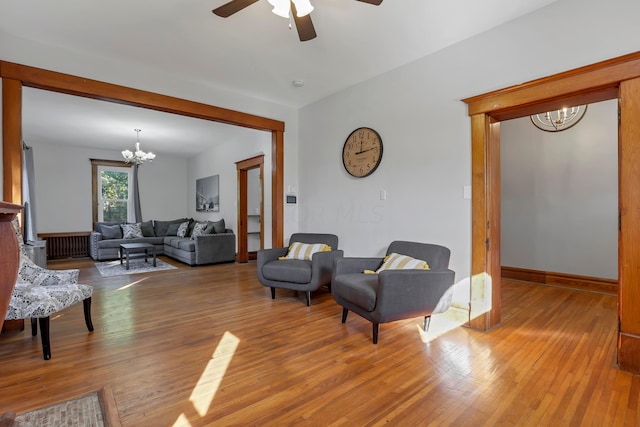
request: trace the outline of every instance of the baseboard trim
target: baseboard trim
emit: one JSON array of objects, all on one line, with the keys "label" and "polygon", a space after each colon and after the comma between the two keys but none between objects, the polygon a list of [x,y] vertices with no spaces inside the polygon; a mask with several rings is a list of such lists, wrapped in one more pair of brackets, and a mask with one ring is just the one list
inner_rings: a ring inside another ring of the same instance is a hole
[{"label": "baseboard trim", "polygon": [[519,280],[548,285],[568,288],[591,292],[617,295],[618,291],[618,281],[613,279],[598,278],[594,277],[551,272],[504,266],[501,266],[501,277],[505,279]]}]

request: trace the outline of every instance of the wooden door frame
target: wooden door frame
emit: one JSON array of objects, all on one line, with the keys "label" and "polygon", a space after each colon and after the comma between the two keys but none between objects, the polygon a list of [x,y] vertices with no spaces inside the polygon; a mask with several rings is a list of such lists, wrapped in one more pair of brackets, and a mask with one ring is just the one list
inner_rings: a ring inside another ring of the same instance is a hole
[{"label": "wooden door frame", "polygon": [[484,331],[500,324],[500,203],[499,122],[566,106],[578,105],[619,98],[620,111],[619,130],[619,198],[620,222],[618,252],[618,307],[619,326],[617,350],[617,360],[619,368],[636,373],[640,372],[640,311],[636,309],[640,304],[640,249],[637,244],[640,239],[640,197],[636,194],[640,176],[640,51],[630,54],[508,88],[465,99],[471,119],[472,189],[472,245],[470,326]]},{"label": "wooden door frame", "polygon": [[264,131],[272,133],[272,174],[271,178],[272,196],[272,247],[281,247],[284,243],[284,122],[228,109],[122,86],[4,61],[0,61],[0,76],[2,84],[3,192],[4,200],[16,204],[22,204],[21,184],[22,166],[21,160],[22,120],[22,87],[29,87],[117,103],[218,122]]},{"label": "wooden door frame", "polygon": [[249,261],[248,244],[248,171],[254,169],[259,168],[259,176],[261,187],[260,214],[260,248],[262,249],[264,245],[264,208],[263,197],[264,193],[263,176],[264,155],[258,155],[235,163],[236,165],[238,180],[238,207],[237,211],[238,235],[238,249],[236,257],[236,262],[245,263]]}]

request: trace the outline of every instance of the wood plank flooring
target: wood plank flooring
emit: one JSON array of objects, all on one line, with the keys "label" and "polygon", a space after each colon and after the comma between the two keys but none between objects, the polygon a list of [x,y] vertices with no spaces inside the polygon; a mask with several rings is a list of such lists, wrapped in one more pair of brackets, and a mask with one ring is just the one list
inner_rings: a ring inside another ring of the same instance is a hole
[{"label": "wood plank flooring", "polygon": [[81,282],[94,285],[93,310],[94,333],[86,332],[80,303],[51,319],[52,360],[43,361],[39,337],[32,338],[29,331],[0,337],[0,414],[12,410],[20,413],[110,386],[123,426],[266,426],[410,426],[443,425],[466,426],[563,425],[630,426],[640,424],[639,404],[640,378],[618,370],[615,365],[616,297],[504,280],[502,325],[484,334],[456,324],[448,313],[435,316],[429,334],[420,333],[421,318],[381,325],[378,346],[371,343],[371,324],[351,312],[345,325],[340,322],[341,310],[325,288],[312,294],[312,307],[306,307],[303,293],[277,289],[275,301],[256,278],[255,263],[189,267],[162,257],[180,268],[175,270],[102,279],[89,259],[50,263],[51,268],[81,267]]}]

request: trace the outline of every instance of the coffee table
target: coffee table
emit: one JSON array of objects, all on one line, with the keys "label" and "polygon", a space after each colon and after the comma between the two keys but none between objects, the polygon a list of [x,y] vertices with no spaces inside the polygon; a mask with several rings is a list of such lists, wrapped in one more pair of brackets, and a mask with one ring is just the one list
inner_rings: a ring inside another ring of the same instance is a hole
[{"label": "coffee table", "polygon": [[126,260],[126,270],[129,270],[129,260],[132,258],[144,257],[146,263],[149,256],[149,250],[153,258],[153,266],[156,267],[156,254],[155,245],[148,243],[126,243],[124,244],[120,244],[120,260],[121,266],[123,263],[123,259]]}]

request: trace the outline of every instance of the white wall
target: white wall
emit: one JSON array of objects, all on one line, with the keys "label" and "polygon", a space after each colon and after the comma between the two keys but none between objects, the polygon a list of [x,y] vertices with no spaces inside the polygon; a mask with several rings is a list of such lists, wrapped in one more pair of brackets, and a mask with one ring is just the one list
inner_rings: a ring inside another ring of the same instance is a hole
[{"label": "white wall", "polygon": [[617,99],[589,105],[584,118],[574,127],[558,133],[545,132],[534,127],[528,117],[501,123],[502,239],[502,265],[537,270],[617,279],[618,209],[618,150]]},{"label": "white wall", "polygon": [[[187,169],[188,216],[201,220],[217,220],[223,218],[227,227],[232,229],[237,233],[237,200],[238,194],[236,162],[261,154],[265,155],[264,160],[265,192],[264,197],[265,219],[265,247],[271,247],[271,185],[272,158],[271,153],[271,133],[246,129],[242,129],[238,134],[237,138],[216,146],[207,152],[189,159]],[[220,175],[220,212],[196,212],[195,207],[195,180],[216,174]]]},{"label": "white wall", "polygon": [[[640,34],[637,18],[640,14],[640,2],[633,0],[614,0],[607,3],[594,0],[562,0],[547,7],[373,79],[352,87],[300,110],[300,148],[299,227],[301,231],[335,231],[347,256],[381,255],[391,240],[406,239],[444,244],[452,250],[451,265],[458,281],[467,278],[470,271],[470,200],[463,198],[463,187],[470,184],[470,121],[462,99],[636,51]],[[343,143],[348,134],[358,126],[371,126],[381,134],[384,144],[384,155],[381,165],[372,176],[362,179],[352,178],[344,171],[340,157]],[[382,202],[378,196],[381,189],[387,190],[387,200]]]},{"label": "white wall", "polygon": [[[286,185],[298,186],[298,112],[294,108],[247,96],[212,85],[208,82],[190,82],[177,75],[168,74],[156,68],[148,68],[138,63],[126,62],[112,58],[96,56],[93,52],[82,52],[65,49],[58,46],[45,45],[0,32],[0,59],[8,61],[126,86],[244,112],[285,122],[284,145],[284,181]],[[284,221],[284,230],[285,236],[297,231],[297,217],[285,208]],[[189,199],[180,209],[192,209],[193,205]],[[184,192],[187,186],[191,192],[196,190],[183,184],[179,191]],[[155,205],[150,212],[160,215]],[[66,222],[54,228],[67,227]],[[271,244],[271,235],[265,241]],[[271,193],[265,195],[270,202]],[[50,165],[48,170],[53,170],[54,165]],[[166,190],[164,196],[165,203],[167,196]],[[92,221],[90,215],[86,221]],[[270,145],[267,151],[271,151]]]},{"label": "white wall", "polygon": [[[53,144],[45,141],[27,141],[28,145],[33,146],[36,193],[36,218],[39,233],[89,231],[93,230],[92,217],[92,175],[90,158],[110,160],[119,160],[120,153]],[[144,220],[153,219],[164,220],[187,217],[187,198],[184,190],[186,186],[186,160],[178,157],[159,157],[151,163],[143,165],[139,171],[139,186],[141,197],[141,207]]]}]

